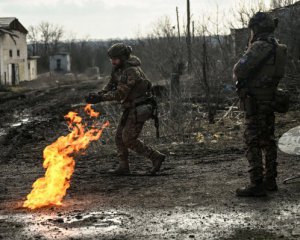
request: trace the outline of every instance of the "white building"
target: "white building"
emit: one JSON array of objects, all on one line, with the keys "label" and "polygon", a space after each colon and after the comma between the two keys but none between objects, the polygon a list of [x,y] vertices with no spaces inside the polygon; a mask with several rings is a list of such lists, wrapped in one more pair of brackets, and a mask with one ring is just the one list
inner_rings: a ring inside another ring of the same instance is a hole
[{"label": "white building", "polygon": [[37,75],[36,58],[28,59],[27,45],[26,38],[28,32],[25,27],[21,24],[17,18],[11,17],[13,18],[0,18],[0,85],[16,85],[23,81],[36,79]]},{"label": "white building", "polygon": [[66,73],[71,71],[71,59],[69,54],[67,53],[57,53],[57,54],[50,56],[50,70],[51,72]]}]

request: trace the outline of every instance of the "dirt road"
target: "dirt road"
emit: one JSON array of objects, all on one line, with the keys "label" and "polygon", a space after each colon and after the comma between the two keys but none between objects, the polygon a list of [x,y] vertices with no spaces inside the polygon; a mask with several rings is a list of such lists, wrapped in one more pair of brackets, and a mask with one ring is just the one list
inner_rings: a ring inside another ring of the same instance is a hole
[{"label": "dirt road", "polygon": [[[148,161],[132,154],[130,159],[133,175],[124,177],[116,177],[109,174],[108,170],[116,166],[117,160],[112,138],[118,111],[107,112],[108,108],[97,106],[112,123],[112,127],[105,132],[101,142],[93,143],[85,155],[76,157],[76,169],[63,206],[46,208],[32,211],[22,208],[22,204],[30,190],[33,182],[44,174],[42,166],[42,150],[59,136],[68,132],[63,117],[69,110],[78,109],[84,95],[99,86],[100,82],[88,82],[44,90],[25,92],[25,98],[8,100],[0,104],[0,127],[1,141],[0,166],[1,170],[0,181],[0,239],[215,239],[300,239],[300,212],[299,208],[300,190],[300,180],[287,184],[282,183],[285,178],[300,172],[300,157],[279,153],[279,192],[270,194],[266,198],[256,199],[235,198],[234,192],[236,188],[248,182],[247,165],[244,155],[244,147],[239,129],[224,125],[212,127],[223,129],[223,135],[215,141],[200,142],[195,140],[183,142],[170,142],[163,136],[161,140],[146,136],[146,141],[153,144],[168,156],[161,172],[157,176],[149,177],[147,171],[151,165]],[[277,119],[277,136],[299,124],[299,112],[294,111]]]}]

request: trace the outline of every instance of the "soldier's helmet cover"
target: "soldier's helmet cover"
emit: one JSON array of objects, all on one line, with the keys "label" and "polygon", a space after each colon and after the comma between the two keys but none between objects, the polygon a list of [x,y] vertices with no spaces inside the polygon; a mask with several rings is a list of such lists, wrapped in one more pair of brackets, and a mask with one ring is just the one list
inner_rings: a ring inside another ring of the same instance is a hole
[{"label": "soldier's helmet cover", "polygon": [[108,50],[108,56],[111,58],[116,58],[129,57],[132,52],[132,50],[131,46],[129,46],[123,43],[115,43],[117,44],[113,44]]},{"label": "soldier's helmet cover", "polygon": [[274,19],[268,14],[264,12],[257,12],[250,20],[248,26],[249,28],[254,30],[258,33],[268,32],[269,33],[274,32],[275,28],[276,28],[278,23],[278,19]]}]

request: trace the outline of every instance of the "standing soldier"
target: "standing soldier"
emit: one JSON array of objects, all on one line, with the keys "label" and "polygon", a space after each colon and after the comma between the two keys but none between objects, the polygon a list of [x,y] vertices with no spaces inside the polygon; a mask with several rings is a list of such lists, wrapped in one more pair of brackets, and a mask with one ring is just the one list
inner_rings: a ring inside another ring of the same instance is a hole
[{"label": "standing soldier", "polygon": [[117,128],[115,140],[117,148],[119,160],[119,167],[112,173],[119,175],[126,175],[130,174],[128,158],[129,154],[129,149],[151,160],[153,165],[150,173],[155,174],[160,168],[165,159],[165,155],[156,150],[146,145],[140,140],[138,138],[143,128],[145,122],[153,116],[155,119],[156,103],[151,91],[152,85],[141,68],[141,62],[139,58],[131,54],[132,52],[132,48],[122,43],[117,43],[110,47],[108,51],[108,56],[110,57],[113,67],[110,80],[101,92],[97,93],[91,93],[86,99],[87,103],[92,103],[92,104],[104,101],[118,101],[122,104],[123,112],[120,122]]},{"label": "standing soldier", "polygon": [[[273,19],[266,13],[258,12],[250,19],[249,26],[251,33],[247,51],[237,63],[234,67],[234,78],[237,82],[237,91],[240,98],[241,107],[245,112],[245,131],[244,136],[247,147],[246,155],[250,169],[249,169],[251,185],[236,190],[237,196],[243,196],[247,197],[254,196],[262,196],[266,195],[266,190],[271,191],[277,191],[278,187],[276,182],[277,172],[277,146],[275,141],[274,130],[276,105],[275,101],[278,83],[285,73],[285,68],[287,56],[287,46],[278,43],[274,36],[274,32],[278,23],[278,19]],[[262,159],[262,153],[264,153],[265,159],[264,165]]]}]

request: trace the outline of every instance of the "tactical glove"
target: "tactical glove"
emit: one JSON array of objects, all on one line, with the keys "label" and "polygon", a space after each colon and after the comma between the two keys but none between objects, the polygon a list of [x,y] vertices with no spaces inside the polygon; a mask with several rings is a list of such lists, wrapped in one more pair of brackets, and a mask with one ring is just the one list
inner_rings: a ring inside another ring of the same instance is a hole
[{"label": "tactical glove", "polygon": [[91,104],[95,104],[103,101],[102,95],[100,95],[96,93],[90,93],[89,95],[85,97],[85,99],[86,103]]}]

